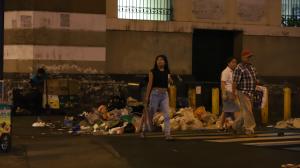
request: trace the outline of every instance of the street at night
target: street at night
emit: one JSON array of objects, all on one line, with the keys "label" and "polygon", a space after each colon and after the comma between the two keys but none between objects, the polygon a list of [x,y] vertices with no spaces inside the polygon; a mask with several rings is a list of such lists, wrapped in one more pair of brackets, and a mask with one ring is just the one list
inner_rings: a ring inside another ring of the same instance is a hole
[{"label": "street at night", "polygon": [[300,168],[300,0],[0,0],[0,168]]},{"label": "street at night", "polygon": [[[267,130],[258,131],[256,139],[243,136],[237,137],[229,134],[216,131],[203,131],[181,132],[174,134],[175,140],[170,142],[165,141],[161,133],[150,133],[147,139],[142,139],[137,135],[132,134],[116,136],[71,135],[55,129],[41,128],[34,128],[30,127],[32,121],[34,121],[32,117],[17,117],[14,121],[16,123],[13,133],[13,147],[11,152],[7,154],[1,154],[0,159],[1,167],[18,168],[60,167],[69,168],[85,167],[126,168],[146,168],[155,167],[159,168],[178,167],[205,167],[209,168],[218,167],[234,167],[253,168],[280,167],[285,164],[295,164],[299,162],[299,151],[300,131],[290,130],[283,136],[278,138],[277,131]],[[271,142],[277,142],[282,145],[265,146],[259,147],[255,145],[251,146],[245,145],[245,143],[256,143],[258,142],[262,143]],[[238,140],[235,142],[208,142],[211,140]],[[299,145],[283,145],[288,141],[295,141]],[[53,121],[59,121],[62,117],[47,117]]]}]

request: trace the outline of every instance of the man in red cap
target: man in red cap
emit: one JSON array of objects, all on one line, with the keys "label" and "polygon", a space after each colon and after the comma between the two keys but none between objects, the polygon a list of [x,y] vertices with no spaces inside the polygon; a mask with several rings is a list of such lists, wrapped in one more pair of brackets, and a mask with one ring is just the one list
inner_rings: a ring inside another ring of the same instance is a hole
[{"label": "man in red cap", "polygon": [[256,77],[256,71],[254,67],[250,62],[250,58],[254,55],[253,54],[250,50],[243,50],[241,56],[241,62],[234,71],[233,74],[233,87],[232,85],[233,90],[232,90],[235,97],[237,97],[240,103],[240,107],[241,113],[237,119],[235,121],[233,128],[236,131],[240,131],[243,129],[247,135],[254,135],[254,129],[256,125],[252,109],[252,105],[253,95],[256,89],[257,80]]}]

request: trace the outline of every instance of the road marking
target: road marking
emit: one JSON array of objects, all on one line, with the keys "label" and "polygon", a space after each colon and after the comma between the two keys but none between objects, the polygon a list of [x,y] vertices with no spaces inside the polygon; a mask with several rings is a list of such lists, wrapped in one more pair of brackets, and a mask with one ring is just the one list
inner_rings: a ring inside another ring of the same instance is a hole
[{"label": "road marking", "polygon": [[258,141],[275,140],[279,140],[296,139],[300,139],[299,133],[298,136],[285,136],[281,137],[275,136],[277,137],[261,137],[245,138],[236,138],[230,139],[214,140],[208,140],[208,142],[216,142],[223,143],[240,142],[254,141]]},{"label": "road marking", "polygon": [[[203,140],[208,139],[212,140],[213,139],[231,139],[236,138],[234,139],[241,138],[250,138],[246,135],[234,135],[227,133],[219,133],[209,134],[204,133],[200,134],[182,134],[184,135],[178,134],[177,135],[175,134],[171,136],[176,137],[176,139],[188,140],[190,139],[192,140],[197,139],[201,139]],[[256,134],[257,137],[278,137],[277,135],[279,134],[275,133],[263,133],[261,134]],[[145,137],[150,138],[156,138],[163,137],[163,135],[148,135]],[[285,133],[285,135],[299,135],[300,137],[300,133]]]},{"label": "road marking", "polygon": [[[173,137],[195,137],[202,136],[209,137],[220,136],[224,136],[233,137],[229,135],[231,134],[221,133],[197,133],[199,134],[195,133],[190,133],[192,134],[172,134]],[[162,135],[148,135],[146,134],[147,137],[154,138],[164,137],[164,135],[160,134]]]},{"label": "road marking", "polygon": [[[298,141],[282,141],[268,142],[264,142],[248,143],[243,143],[243,145],[258,146],[277,146],[292,145],[297,145],[299,144],[300,146],[300,140],[296,140]],[[290,150],[294,149],[298,151],[300,151],[300,147],[295,147],[297,148],[283,148],[286,149]]]}]

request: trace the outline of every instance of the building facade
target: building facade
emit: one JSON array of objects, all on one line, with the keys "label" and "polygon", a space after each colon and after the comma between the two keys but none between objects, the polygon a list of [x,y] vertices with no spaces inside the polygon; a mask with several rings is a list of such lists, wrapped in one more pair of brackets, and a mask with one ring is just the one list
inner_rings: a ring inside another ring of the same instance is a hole
[{"label": "building facade", "polygon": [[7,73],[29,73],[33,72],[39,67],[46,67],[50,72],[61,73],[104,73],[105,68],[106,52],[106,0],[74,0],[70,1],[52,0],[41,1],[37,0],[7,0],[5,3],[5,10],[4,61],[4,71]]},{"label": "building facade", "polygon": [[[300,76],[300,70],[300,46],[300,29],[296,24],[292,27],[286,27],[293,15],[297,16],[299,2],[292,5],[296,8],[286,9],[286,0],[165,0],[74,0],[70,1],[52,0],[46,0],[41,3],[36,0],[10,0],[6,2],[5,25],[5,62],[4,69],[6,73],[30,73],[38,67],[44,66],[51,71],[63,73],[130,74],[145,74],[152,66],[154,57],[159,54],[165,54],[169,57],[172,72],[178,74],[199,76],[199,80],[216,80],[217,76],[209,78],[220,71],[224,66],[225,59],[230,56],[238,57],[243,48],[251,49],[255,54],[254,61],[260,76]],[[283,22],[283,13],[287,14]]]}]

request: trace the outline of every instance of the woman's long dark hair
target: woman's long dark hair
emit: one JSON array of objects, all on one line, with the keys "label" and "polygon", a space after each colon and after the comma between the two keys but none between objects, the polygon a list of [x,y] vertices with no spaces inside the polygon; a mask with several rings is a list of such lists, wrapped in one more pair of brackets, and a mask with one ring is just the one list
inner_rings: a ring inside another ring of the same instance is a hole
[{"label": "woman's long dark hair", "polygon": [[167,56],[162,54],[163,55],[158,55],[155,59],[154,65],[152,70],[155,71],[159,71],[159,69],[157,65],[157,61],[160,57],[161,58],[163,59],[165,63],[164,70],[168,72],[169,74],[170,72],[168,61]]}]

